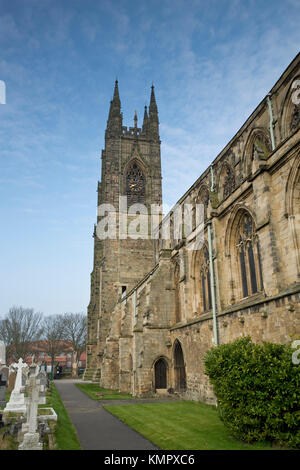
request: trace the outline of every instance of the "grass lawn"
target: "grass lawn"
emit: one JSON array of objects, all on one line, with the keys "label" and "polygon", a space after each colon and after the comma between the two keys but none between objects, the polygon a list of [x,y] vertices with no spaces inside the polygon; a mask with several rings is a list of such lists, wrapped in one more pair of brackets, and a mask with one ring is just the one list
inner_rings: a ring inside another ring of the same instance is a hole
[{"label": "grass lawn", "polygon": [[179,402],[131,405],[121,406],[105,406],[104,408],[134,429],[160,448],[164,450],[269,450],[274,449],[269,442],[257,443],[251,445],[240,442],[230,436],[228,431],[218,416],[216,408],[210,405],[185,401],[179,401]]},{"label": "grass lawn", "polygon": [[5,438],[3,438],[4,433],[7,429],[8,431],[10,427],[6,426],[0,429],[0,451],[3,450],[18,450],[18,446],[19,444],[15,438],[14,440],[14,437],[10,435],[5,436]]},{"label": "grass lawn", "polygon": [[94,400],[103,400],[130,399],[133,397],[129,394],[123,394],[116,390],[110,390],[102,388],[99,385],[95,384],[87,384],[75,383],[75,384],[79,389],[85,393],[91,398]]}]

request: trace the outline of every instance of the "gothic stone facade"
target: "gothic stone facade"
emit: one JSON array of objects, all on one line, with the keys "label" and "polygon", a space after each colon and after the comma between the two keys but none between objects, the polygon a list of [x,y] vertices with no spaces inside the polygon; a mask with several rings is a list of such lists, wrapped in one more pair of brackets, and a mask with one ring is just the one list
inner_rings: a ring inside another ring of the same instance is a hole
[{"label": "gothic stone facade", "polygon": [[[217,342],[221,344],[249,334],[255,342],[267,341],[286,343],[300,336],[300,106],[299,102],[300,58],[299,54],[229,143],[177,203],[181,204],[204,204],[204,240],[199,249],[190,249],[197,236],[198,225],[192,209],[192,224],[189,230],[182,228],[182,239],[133,240],[131,246],[124,244],[121,250],[119,241],[99,242],[95,236],[95,261],[92,276],[92,292],[88,315],[88,366],[86,377],[99,380],[102,386],[141,396],[149,395],[159,389],[173,390],[189,399],[214,403],[214,397],[208,378],[205,374],[203,360],[205,353]],[[143,171],[148,202],[161,200],[159,144],[157,110],[153,113],[154,94],[152,89],[152,117],[156,124],[134,137],[123,131],[117,140],[107,139],[105,154],[121,155],[121,167],[118,158],[114,157],[115,169],[104,167],[102,177],[107,179],[105,198],[118,193],[121,178],[126,178],[126,166],[135,158]],[[126,148],[124,155],[119,149],[120,141]],[[120,288],[123,284],[128,287],[121,297]],[[167,217],[172,221],[174,214],[172,210]],[[150,120],[146,112],[144,123]]]}]

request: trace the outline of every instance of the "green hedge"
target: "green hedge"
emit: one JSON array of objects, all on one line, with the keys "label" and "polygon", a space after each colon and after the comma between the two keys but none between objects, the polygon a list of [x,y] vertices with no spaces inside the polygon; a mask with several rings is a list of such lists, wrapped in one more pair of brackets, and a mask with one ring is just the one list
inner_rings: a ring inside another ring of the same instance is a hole
[{"label": "green hedge", "polygon": [[205,363],[206,373],[209,377],[214,389],[217,400],[220,417],[234,437],[249,442],[265,440],[275,441],[280,444],[294,448],[300,448],[300,365],[293,364],[292,355],[295,350],[289,345],[283,345],[270,343],[254,344],[249,337],[244,337],[233,342],[215,347],[208,351],[205,357]]}]

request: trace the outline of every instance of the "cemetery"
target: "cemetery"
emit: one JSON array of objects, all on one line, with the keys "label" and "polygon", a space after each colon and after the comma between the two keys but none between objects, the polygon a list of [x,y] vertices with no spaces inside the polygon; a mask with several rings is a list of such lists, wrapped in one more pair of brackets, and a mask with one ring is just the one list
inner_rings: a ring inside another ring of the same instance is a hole
[{"label": "cemetery", "polygon": [[47,371],[43,368],[41,363],[37,363],[33,360],[30,365],[25,364],[22,358],[19,358],[18,362],[7,367],[5,357],[5,345],[3,341],[0,341],[0,431],[3,443],[9,437],[15,441],[15,447],[19,450],[43,450],[43,448],[54,448],[53,438],[51,435],[53,431],[53,425],[57,420],[57,415],[55,411],[52,407],[47,406],[47,396],[50,386]]}]

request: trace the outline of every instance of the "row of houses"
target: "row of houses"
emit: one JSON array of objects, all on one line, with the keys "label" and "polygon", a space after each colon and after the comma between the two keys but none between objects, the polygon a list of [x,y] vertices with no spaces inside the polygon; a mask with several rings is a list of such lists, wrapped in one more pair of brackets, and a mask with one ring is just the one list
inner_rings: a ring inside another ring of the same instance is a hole
[{"label": "row of houses", "polygon": [[[39,341],[41,342],[31,345],[31,353],[23,359],[27,364],[31,364],[33,360],[38,363],[42,363],[46,365],[49,373],[51,369],[51,364],[52,360],[50,355],[45,352],[46,347],[45,345],[45,341]],[[63,371],[72,368],[72,362],[73,352],[72,347],[70,342],[66,341],[61,341],[61,345],[60,352],[55,356],[54,365],[58,364],[62,367]],[[81,354],[77,363],[79,369],[85,369],[86,365],[86,351],[81,353]],[[14,362],[12,359],[8,359],[8,365]]]}]

